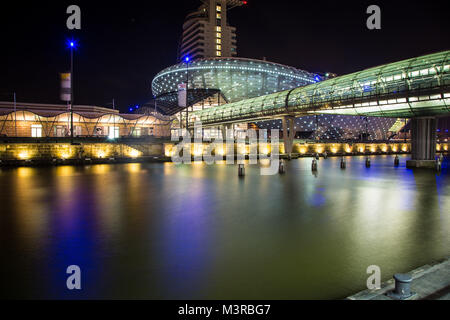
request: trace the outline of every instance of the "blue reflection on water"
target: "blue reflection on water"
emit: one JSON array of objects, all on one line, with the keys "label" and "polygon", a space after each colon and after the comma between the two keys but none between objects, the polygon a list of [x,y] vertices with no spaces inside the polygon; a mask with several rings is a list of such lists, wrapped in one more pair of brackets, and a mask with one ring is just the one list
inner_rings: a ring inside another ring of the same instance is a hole
[{"label": "blue reflection on water", "polygon": [[[202,289],[203,278],[207,276],[207,272],[213,259],[212,254],[213,239],[211,239],[211,226],[207,225],[208,215],[213,214],[214,210],[213,206],[214,200],[209,193],[204,190],[205,186],[204,182],[196,181],[192,181],[189,187],[190,192],[189,200],[179,204],[176,200],[172,203],[167,203],[167,210],[171,210],[174,214],[165,217],[164,229],[162,233],[163,239],[161,254],[166,269],[162,271],[162,277],[169,281],[169,285],[166,284],[164,288],[171,297],[180,298],[187,292],[194,294]],[[175,194],[179,192],[184,194],[186,185],[178,184],[179,189],[171,191]]]},{"label": "blue reflection on water", "polygon": [[313,194],[309,197],[309,204],[314,207],[321,207],[325,205],[326,203],[326,199],[324,195],[325,189],[323,188],[317,188]]},{"label": "blue reflection on water", "polygon": [[[51,215],[55,221],[51,222],[56,225],[54,236],[54,241],[51,242],[52,246],[49,248],[50,254],[53,258],[49,267],[50,273],[48,277],[52,284],[49,288],[55,291],[48,293],[58,299],[67,299],[82,298],[84,294],[83,289],[88,289],[91,296],[98,290],[94,289],[97,283],[96,281],[100,276],[101,268],[95,263],[99,261],[97,245],[99,241],[98,230],[92,220],[97,214],[96,209],[90,201],[93,197],[89,190],[72,185],[70,191],[60,198]],[[69,265],[76,265],[80,267],[81,271],[81,280],[82,290],[68,290],[66,286],[66,280],[70,275],[65,273]]]}]

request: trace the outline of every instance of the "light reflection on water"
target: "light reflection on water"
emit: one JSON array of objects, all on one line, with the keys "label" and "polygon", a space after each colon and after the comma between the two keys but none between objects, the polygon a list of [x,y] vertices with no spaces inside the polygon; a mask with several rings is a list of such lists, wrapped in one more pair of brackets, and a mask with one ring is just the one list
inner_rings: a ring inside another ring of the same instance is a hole
[{"label": "light reflection on water", "polygon": [[[155,164],[96,165],[81,167],[30,168],[4,169],[0,170],[1,202],[0,227],[3,297],[26,298],[53,298],[246,299],[320,299],[341,298],[363,289],[367,280],[366,268],[373,264],[381,266],[383,280],[389,279],[396,272],[404,272],[450,255],[450,192],[449,175],[446,166],[440,175],[428,170],[407,170],[404,166],[394,167],[392,156],[373,156],[371,169],[364,168],[365,157],[347,158],[347,170],[340,170],[338,158],[321,159],[316,176],[311,171],[311,158],[286,162],[286,175],[261,176],[258,165],[247,166],[245,179],[237,177],[237,167],[221,163],[212,167],[198,162],[191,165]],[[65,268],[72,264],[78,264],[83,270],[83,291],[71,293],[65,289]]]}]

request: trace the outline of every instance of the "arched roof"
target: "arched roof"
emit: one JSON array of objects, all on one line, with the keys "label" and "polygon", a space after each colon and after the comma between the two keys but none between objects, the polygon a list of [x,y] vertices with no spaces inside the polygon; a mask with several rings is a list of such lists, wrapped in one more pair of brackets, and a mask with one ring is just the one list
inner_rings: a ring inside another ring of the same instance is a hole
[{"label": "arched roof", "polygon": [[234,102],[275,92],[289,89],[314,83],[314,74],[301,70],[295,68],[272,62],[253,59],[241,58],[207,58],[205,59],[199,59],[189,63],[182,63],[166,68],[156,75],[152,83],[152,89],[153,95],[157,97],[164,94],[178,91],[178,84],[185,83],[189,78],[189,89],[216,89],[221,91],[228,101]]}]

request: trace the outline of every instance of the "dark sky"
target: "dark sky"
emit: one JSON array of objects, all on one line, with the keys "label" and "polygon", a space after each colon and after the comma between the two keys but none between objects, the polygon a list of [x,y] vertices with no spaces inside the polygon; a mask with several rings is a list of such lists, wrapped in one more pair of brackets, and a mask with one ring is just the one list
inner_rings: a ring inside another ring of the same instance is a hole
[{"label": "dark sky", "polygon": [[[67,70],[69,65],[69,52],[65,45],[68,38],[75,37],[79,42],[75,62],[75,98],[77,104],[107,105],[114,97],[123,112],[129,106],[146,102],[151,96],[150,84],[153,78],[159,71],[175,63],[178,43],[185,15],[199,6],[200,0],[94,1],[12,1],[4,0],[0,13],[0,100],[11,100],[13,91],[17,92],[18,102],[59,103],[59,73]],[[450,1],[373,1],[354,1],[248,0],[248,6],[231,10],[229,22],[238,29],[238,56],[252,58],[266,58],[271,61],[293,66],[313,72],[332,72],[344,74],[385,63],[433,52],[450,49]],[[66,27],[66,8],[71,4],[80,5],[82,12],[82,30],[72,34]],[[372,4],[380,5],[382,12],[382,30],[370,31],[366,28],[366,8]]]}]

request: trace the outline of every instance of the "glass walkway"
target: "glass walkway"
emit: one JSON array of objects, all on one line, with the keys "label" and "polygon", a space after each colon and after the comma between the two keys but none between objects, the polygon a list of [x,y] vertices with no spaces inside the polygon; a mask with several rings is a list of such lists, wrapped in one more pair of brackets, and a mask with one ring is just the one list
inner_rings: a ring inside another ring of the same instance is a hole
[{"label": "glass walkway", "polygon": [[328,114],[409,118],[423,116],[433,116],[450,113],[450,50],[423,56],[372,68],[309,85],[224,105],[192,113],[190,123],[201,121],[203,126],[211,126],[220,124],[246,122],[277,118],[289,115],[297,117],[314,114]]}]

